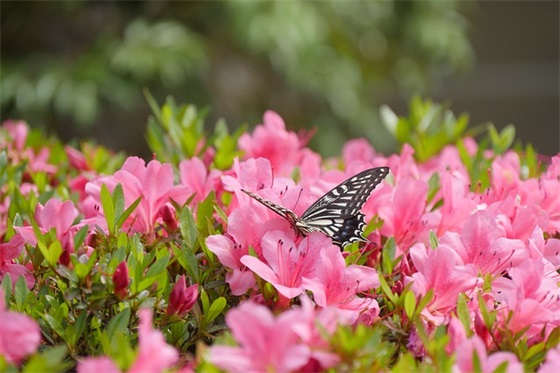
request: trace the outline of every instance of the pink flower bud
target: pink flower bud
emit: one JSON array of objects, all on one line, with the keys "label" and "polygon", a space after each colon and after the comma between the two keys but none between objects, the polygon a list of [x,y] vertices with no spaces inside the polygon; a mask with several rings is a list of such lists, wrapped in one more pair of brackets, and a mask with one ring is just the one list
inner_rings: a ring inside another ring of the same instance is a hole
[{"label": "pink flower bud", "polygon": [[115,295],[121,300],[125,298],[127,294],[127,288],[130,282],[129,276],[128,269],[126,262],[122,261],[117,267],[113,275],[114,291]]},{"label": "pink flower bud", "polygon": [[174,286],[170,294],[169,299],[169,304],[167,310],[167,314],[170,315],[176,314],[180,317],[183,317],[192,309],[196,302],[198,295],[198,284],[195,284],[187,288],[186,283],[185,277],[186,276],[182,275]]}]

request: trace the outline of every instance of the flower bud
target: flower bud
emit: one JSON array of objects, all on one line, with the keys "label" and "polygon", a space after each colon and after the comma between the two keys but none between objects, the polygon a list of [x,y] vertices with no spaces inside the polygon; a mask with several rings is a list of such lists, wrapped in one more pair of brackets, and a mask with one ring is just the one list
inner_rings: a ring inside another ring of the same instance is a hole
[{"label": "flower bud", "polygon": [[127,288],[130,282],[129,276],[128,269],[126,262],[122,261],[117,267],[113,275],[114,291],[115,295],[121,300],[125,298],[127,294]]},{"label": "flower bud", "polygon": [[182,275],[174,286],[170,294],[169,299],[169,304],[167,308],[167,314],[170,315],[177,314],[179,317],[183,317],[192,309],[196,302],[198,295],[198,284],[195,284],[187,288],[186,283],[185,277],[186,276]]}]

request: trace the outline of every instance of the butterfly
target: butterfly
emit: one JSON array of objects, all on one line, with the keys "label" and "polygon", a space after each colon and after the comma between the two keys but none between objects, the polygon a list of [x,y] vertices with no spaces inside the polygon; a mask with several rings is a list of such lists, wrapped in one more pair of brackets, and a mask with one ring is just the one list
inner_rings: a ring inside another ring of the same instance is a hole
[{"label": "butterfly", "polygon": [[364,214],[360,211],[373,190],[389,173],[389,167],[377,167],[360,172],[335,187],[315,202],[299,217],[292,211],[274,203],[244,189],[242,191],[287,220],[298,235],[305,236],[313,232],[322,232],[332,239],[333,243],[343,248],[347,245],[357,241],[369,241],[362,236],[366,225]]}]

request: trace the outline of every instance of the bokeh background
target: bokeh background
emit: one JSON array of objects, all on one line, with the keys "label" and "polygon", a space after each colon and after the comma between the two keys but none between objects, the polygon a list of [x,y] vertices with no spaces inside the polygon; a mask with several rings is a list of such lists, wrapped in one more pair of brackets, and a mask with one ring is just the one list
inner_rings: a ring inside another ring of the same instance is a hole
[{"label": "bokeh background", "polygon": [[161,104],[169,94],[179,103],[190,103],[209,110],[206,123],[210,132],[218,118],[224,118],[231,130],[243,123],[259,124],[265,109],[277,110],[292,130],[318,128],[311,146],[324,155],[339,154],[342,143],[349,138],[365,136],[382,152],[394,151],[395,144],[379,120],[379,105],[388,104],[398,115],[407,115],[409,99],[416,95],[447,103],[455,113],[469,112],[472,126],[491,120],[499,129],[513,122],[520,140],[532,143],[539,153],[551,155],[560,151],[559,87],[559,2],[555,1],[348,1],[277,2],[273,1],[190,2],[164,1],[1,1],[1,66],[0,91],[1,119],[20,118],[65,140],[91,138],[113,149],[150,157],[144,136],[150,110],[142,91],[147,88]]}]

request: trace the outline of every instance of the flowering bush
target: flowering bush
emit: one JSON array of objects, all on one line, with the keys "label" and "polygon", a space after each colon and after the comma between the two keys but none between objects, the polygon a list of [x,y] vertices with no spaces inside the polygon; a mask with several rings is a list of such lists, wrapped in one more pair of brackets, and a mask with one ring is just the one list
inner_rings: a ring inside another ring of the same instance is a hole
[{"label": "flowering bush", "polygon": [[[203,116],[192,106],[178,107],[170,100],[161,109],[151,101],[155,115],[148,124],[148,141],[156,157],[148,163],[136,157],[126,157],[86,143],[75,149],[31,131],[24,122],[5,121],[0,137],[0,236],[0,371],[19,371],[138,372],[185,371],[387,371],[434,370],[463,372],[522,371],[554,372],[560,360],[560,155],[548,159],[537,156],[530,146],[509,150],[513,140],[512,127],[498,133],[492,126],[478,143],[466,134],[466,117],[457,117],[437,104],[414,99],[409,118],[399,118],[387,108],[382,109],[383,120],[401,144],[400,154],[384,156],[360,139],[347,142],[340,158],[324,159],[305,146],[310,135],[290,132],[279,115],[269,111],[251,135],[242,128],[232,135],[221,121],[211,135],[204,132]],[[392,174],[376,188],[361,211],[366,215],[368,244],[351,244],[342,251],[320,232],[298,237],[288,222],[240,191],[250,190],[301,215],[316,199],[344,180],[364,169],[388,165]]]}]

